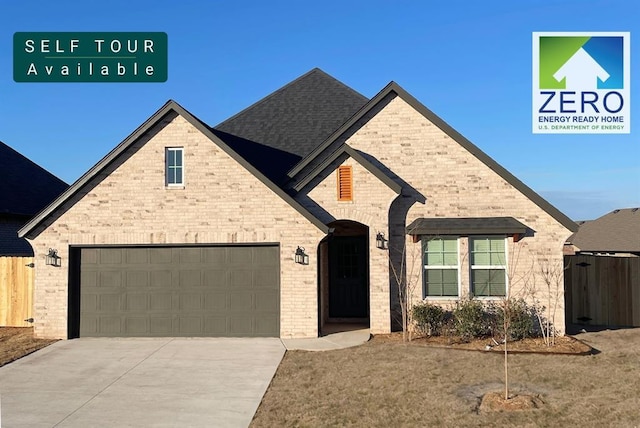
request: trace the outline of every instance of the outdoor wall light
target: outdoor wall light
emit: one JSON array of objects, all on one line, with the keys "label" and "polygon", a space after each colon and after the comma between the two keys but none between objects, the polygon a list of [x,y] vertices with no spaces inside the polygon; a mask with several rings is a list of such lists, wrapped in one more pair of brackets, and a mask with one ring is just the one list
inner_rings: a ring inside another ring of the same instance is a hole
[{"label": "outdoor wall light", "polygon": [[57,255],[57,251],[56,249],[52,249],[50,248],[48,253],[46,256],[45,261],[46,265],[54,266],[56,267],[60,267],[61,265],[61,257]]},{"label": "outdoor wall light", "polygon": [[376,248],[384,250],[388,248],[387,242],[388,244],[388,242],[385,238],[384,234],[382,232],[378,232],[376,238]]},{"label": "outdoor wall light", "polygon": [[305,252],[305,251],[304,247],[302,247],[298,246],[295,254],[295,258],[294,258],[296,263],[304,265],[308,265],[309,263],[309,257]]}]

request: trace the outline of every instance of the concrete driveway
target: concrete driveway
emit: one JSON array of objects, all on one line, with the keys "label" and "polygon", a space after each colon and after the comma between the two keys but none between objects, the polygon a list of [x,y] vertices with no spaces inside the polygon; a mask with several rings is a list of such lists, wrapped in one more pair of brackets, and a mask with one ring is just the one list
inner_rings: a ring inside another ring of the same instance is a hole
[{"label": "concrete driveway", "polygon": [[0,368],[1,427],[116,427],[244,427],[248,426],[286,350],[279,338],[260,338],[242,339],[230,338],[162,338],[158,339],[81,339],[59,342],[22,359]]}]

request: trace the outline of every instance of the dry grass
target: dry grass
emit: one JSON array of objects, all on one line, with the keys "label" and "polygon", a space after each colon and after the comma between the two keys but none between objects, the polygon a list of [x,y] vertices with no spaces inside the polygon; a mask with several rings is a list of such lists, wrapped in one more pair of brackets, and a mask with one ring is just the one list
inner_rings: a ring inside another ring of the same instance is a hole
[{"label": "dry grass", "polygon": [[502,358],[499,354],[408,345],[375,340],[357,348],[326,352],[291,351],[286,354],[253,420],[252,427],[293,426],[532,426],[606,426],[631,427],[640,425],[640,328],[580,334],[579,338],[601,352],[588,356],[520,354],[510,355],[512,392],[528,393],[541,398],[541,408],[514,412],[484,412],[479,410],[480,398],[487,392],[501,390],[503,373]]},{"label": "dry grass", "polygon": [[33,327],[0,327],[0,367],[47,346],[57,340],[43,339],[37,339],[33,337]]},{"label": "dry grass", "polygon": [[[548,346],[544,343],[544,339],[540,337],[532,338],[528,338],[516,341],[510,341],[508,344],[508,349],[510,353],[526,353],[575,354],[588,354],[592,351],[591,347],[580,341],[570,336],[556,337],[554,346]],[[413,339],[411,343],[415,346],[419,345],[435,347],[441,347],[480,351],[504,352],[504,345],[498,342],[490,337],[467,340],[454,336],[447,337],[443,336],[433,336],[431,337],[418,337]],[[393,334],[377,335],[372,339],[376,341],[399,343],[403,341],[401,333],[391,333]]]}]

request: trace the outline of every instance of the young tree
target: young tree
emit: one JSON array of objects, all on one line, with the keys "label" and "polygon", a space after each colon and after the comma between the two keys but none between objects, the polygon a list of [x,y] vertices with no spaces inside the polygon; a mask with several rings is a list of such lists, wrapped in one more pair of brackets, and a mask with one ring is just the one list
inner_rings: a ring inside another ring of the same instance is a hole
[{"label": "young tree", "polygon": [[396,284],[401,315],[401,324],[403,335],[403,341],[412,341],[411,333],[413,297],[417,287],[420,282],[422,266],[421,244],[407,245],[406,238],[403,241],[397,248],[395,245],[389,245],[389,264],[392,275]]},{"label": "young tree", "polygon": [[[567,268],[562,261],[553,262],[548,259],[541,259],[538,261],[540,276],[544,283],[546,290],[547,305],[541,307],[537,314],[538,320],[546,346],[551,346],[555,345],[556,332],[554,327],[555,323],[555,319],[560,300],[563,296],[564,286],[564,271]],[[541,312],[546,312],[543,320]]]},{"label": "young tree", "polygon": [[[509,373],[508,344],[510,336],[514,313],[514,299],[524,297],[530,293],[532,283],[534,282],[533,270],[534,270],[533,258],[525,256],[528,254],[523,254],[525,247],[523,241],[513,242],[509,254],[508,264],[505,270],[506,278],[508,282],[508,286],[505,291],[505,296],[500,302],[500,308],[502,313],[501,326],[504,339],[504,399],[509,400]],[[530,265],[525,265],[527,258],[531,261]]]}]

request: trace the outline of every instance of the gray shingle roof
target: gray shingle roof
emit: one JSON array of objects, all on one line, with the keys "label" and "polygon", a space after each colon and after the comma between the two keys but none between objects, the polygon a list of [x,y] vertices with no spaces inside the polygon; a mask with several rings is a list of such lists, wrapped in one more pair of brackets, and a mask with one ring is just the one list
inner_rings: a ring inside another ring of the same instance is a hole
[{"label": "gray shingle roof", "polygon": [[578,231],[567,240],[581,251],[594,252],[623,252],[640,253],[640,209],[636,208],[627,208],[615,210],[605,215],[594,220],[582,223]]},{"label": "gray shingle roof", "polygon": [[0,214],[12,214],[32,216],[42,209],[67,188],[67,184],[0,141]]},{"label": "gray shingle roof", "polygon": [[365,104],[368,99],[316,67],[307,73],[244,110],[214,127],[214,129],[249,141],[298,156],[298,160],[310,153]]},{"label": "gray shingle roof", "polygon": [[406,232],[411,235],[457,235],[462,236],[473,235],[496,234],[525,234],[528,227],[512,217],[475,217],[473,218],[418,218],[406,227]]}]

